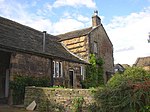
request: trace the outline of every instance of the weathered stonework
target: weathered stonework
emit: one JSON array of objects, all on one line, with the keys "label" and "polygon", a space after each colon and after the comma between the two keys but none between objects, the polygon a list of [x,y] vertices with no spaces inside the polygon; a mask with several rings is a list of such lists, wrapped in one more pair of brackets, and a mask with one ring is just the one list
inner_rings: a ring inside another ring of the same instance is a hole
[{"label": "weathered stonework", "polygon": [[[3,76],[1,74],[0,77],[0,91],[2,91],[0,97],[2,97],[8,99],[9,95],[11,98],[12,94],[12,93],[10,89],[9,82],[14,80],[14,76],[16,75],[29,76],[40,77],[47,76],[50,82],[50,86],[54,85],[58,85],[67,87],[76,88],[81,87],[80,80],[81,82],[81,74],[80,70],[82,63],[83,65],[88,64],[84,61],[75,56],[66,49],[59,40],[59,37],[54,36],[34,29],[20,24],[14,21],[1,17],[0,18],[0,33],[1,31],[0,40],[0,50],[1,54],[0,65]],[[88,44],[83,40],[87,39],[84,37],[79,39],[82,47],[84,44]],[[59,77],[59,68],[63,69],[63,73],[62,77]],[[76,53],[77,53],[81,52],[82,53],[86,50],[83,48],[79,51],[77,49]],[[61,63],[56,63],[55,69],[54,68],[53,62],[54,60],[58,61]],[[56,74],[57,78],[55,76],[53,77],[54,70],[57,70]],[[74,48],[73,49],[71,45],[71,50],[75,51]],[[74,40],[74,42],[78,42],[78,40]],[[70,43],[70,45],[72,44],[76,44],[74,43]],[[64,68],[58,66],[62,66],[62,64]],[[70,78],[69,75],[73,77]],[[69,71],[72,70],[71,72]]]},{"label": "weathered stonework", "polygon": [[96,92],[96,90],[80,89],[69,89],[53,88],[49,88],[33,87],[26,87],[26,91],[24,103],[25,106],[29,105],[31,102],[35,100],[36,104],[37,102],[37,109],[36,107],[37,111],[45,101],[45,105],[46,107],[46,102],[48,101],[52,103],[54,106],[54,104],[58,106],[59,105],[65,108],[72,109],[73,107],[72,103],[74,99],[79,97],[83,97],[84,100],[83,107],[87,108],[86,107],[96,101],[94,99],[94,94],[92,93]]},{"label": "weathered stonework", "polygon": [[[11,62],[10,76],[11,80],[13,80],[13,76],[16,75],[30,76],[39,77],[48,76],[50,79],[50,81],[51,85],[58,86],[70,87],[69,69],[74,71],[73,82],[73,88],[81,88],[81,66],[85,66],[84,65],[76,63],[66,61],[58,60],[60,59],[55,59],[55,61],[61,61],[62,63],[63,75],[62,77],[58,77],[51,79],[53,77],[53,70],[54,65],[52,63],[52,59],[41,57],[29,54],[18,53],[12,54],[11,57],[10,64]],[[53,79],[53,82],[51,82],[52,81]]]},{"label": "weathered stonework", "polygon": [[85,29],[77,30],[69,32],[59,35],[57,36],[60,37],[60,40],[70,51],[71,52],[77,55],[81,58],[89,62],[90,56],[90,54],[95,54],[97,58],[101,58],[100,57],[104,60],[104,66],[103,64],[104,72],[104,82],[106,83],[109,78],[110,78],[113,73],[114,75],[114,70],[113,65],[114,67],[113,50],[113,46],[101,22],[100,16],[99,18],[98,13],[98,11],[95,11],[93,16],[92,17],[92,27],[86,28]]},{"label": "weathered stonework", "polygon": [[73,88],[82,88],[81,83],[82,78],[81,73],[81,65],[83,67],[86,65],[75,63],[64,61],[62,61],[63,67],[63,77],[54,78],[54,85],[57,86],[63,86],[68,88],[72,88],[70,85],[69,70],[72,70],[74,72],[73,81]]},{"label": "weathered stonework", "polygon": [[80,36],[82,37],[78,37],[72,38],[68,40],[63,40],[62,43],[73,53],[77,55],[83,59],[88,60],[89,58],[89,53],[88,40],[87,36]]},{"label": "weathered stonework", "polygon": [[[114,70],[113,65],[114,67],[113,61],[114,63],[113,54],[113,46],[102,24],[99,25],[94,27],[91,32],[90,32],[84,36],[82,36],[71,38],[66,39],[61,41],[70,51],[71,52],[77,55],[81,58],[87,61],[89,61],[90,54],[95,54],[97,58],[102,58],[104,62],[103,69],[104,67],[104,79],[106,83],[110,76],[114,73]],[[94,43],[98,44],[97,45],[97,53],[94,52]]]},{"label": "weathered stonework", "polygon": [[[101,57],[104,61],[104,66],[103,64],[104,70],[104,75],[105,83],[108,79],[107,80],[107,75],[109,75],[113,73],[114,73],[114,70],[113,65],[114,67],[113,61],[114,63],[113,54],[113,46],[109,38],[102,25],[100,25],[100,26],[96,28],[91,32],[89,36],[90,38],[89,37],[90,41],[89,39],[90,43],[89,41],[90,45],[89,43],[90,49],[90,53],[94,53],[93,50],[94,52],[93,48],[94,50],[93,45],[93,44],[95,41],[98,45],[97,44],[98,48],[97,46],[98,51],[99,52],[95,53],[96,57]],[[109,72],[110,74],[108,74]]]},{"label": "weathered stonework", "polygon": [[41,77],[46,76],[50,77],[51,75],[51,59],[37,56],[35,55],[20,53],[14,53],[11,56],[11,61],[10,59],[11,66],[11,68],[10,73],[12,78],[14,76],[12,75],[17,75],[32,76]]}]

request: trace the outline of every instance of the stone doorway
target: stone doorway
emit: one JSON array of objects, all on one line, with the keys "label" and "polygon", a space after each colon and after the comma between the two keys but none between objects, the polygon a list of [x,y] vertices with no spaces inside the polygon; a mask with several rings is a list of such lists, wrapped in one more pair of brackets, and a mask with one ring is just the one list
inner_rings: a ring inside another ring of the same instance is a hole
[{"label": "stone doorway", "polygon": [[7,52],[0,51],[0,104],[7,104],[8,103],[8,99],[9,87],[9,72],[10,58],[11,54]]},{"label": "stone doorway", "polygon": [[73,70],[69,70],[69,76],[70,82],[70,86],[72,89],[74,85],[73,82],[74,84],[73,78],[74,80],[73,76],[74,78],[74,71]]}]

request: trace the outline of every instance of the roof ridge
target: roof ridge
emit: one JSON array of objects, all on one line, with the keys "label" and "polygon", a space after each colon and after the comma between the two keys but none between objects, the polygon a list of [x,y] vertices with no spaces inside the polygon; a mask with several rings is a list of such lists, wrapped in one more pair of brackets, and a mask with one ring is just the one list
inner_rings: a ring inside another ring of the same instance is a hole
[{"label": "roof ridge", "polygon": [[[32,31],[36,31],[37,33],[41,33],[42,35],[43,31],[40,31],[31,27],[7,18],[4,18],[4,17],[0,16],[0,19],[6,20],[5,21],[8,21],[11,22],[11,24],[16,24],[17,26],[20,26]],[[58,36],[55,36],[55,35],[51,35],[52,34],[46,33],[46,35],[48,35],[48,38],[50,38],[50,35],[51,37],[55,37],[57,40],[61,39]],[[54,39],[53,41],[55,41]],[[7,23],[8,23],[8,22]],[[51,39],[52,39],[52,38]],[[51,40],[52,41],[52,40]]]},{"label": "roof ridge", "polygon": [[87,27],[89,28],[79,29],[81,30],[76,30],[62,34],[56,35],[57,36],[61,39],[59,41],[70,39],[75,38],[89,34],[90,31],[93,30],[92,27]]},{"label": "roof ridge", "polygon": [[64,35],[70,33],[79,31],[84,30],[91,28],[93,27],[86,27],[88,28],[84,28],[71,31],[57,35],[56,36]]},{"label": "roof ridge", "polygon": [[12,19],[5,18],[1,16],[0,17],[1,19],[5,19],[6,21],[10,21],[10,22],[24,27],[38,32],[42,33],[42,31],[40,31],[31,27],[28,26],[21,23],[14,21],[16,20],[10,20]]}]

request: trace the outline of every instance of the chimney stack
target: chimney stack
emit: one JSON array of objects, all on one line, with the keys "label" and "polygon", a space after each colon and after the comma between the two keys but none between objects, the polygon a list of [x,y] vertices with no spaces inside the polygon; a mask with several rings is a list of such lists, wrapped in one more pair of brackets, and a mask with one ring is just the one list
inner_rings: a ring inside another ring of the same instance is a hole
[{"label": "chimney stack", "polygon": [[45,52],[45,46],[46,42],[45,44],[46,40],[46,31],[43,31],[43,52]]},{"label": "chimney stack", "polygon": [[93,28],[101,24],[101,20],[99,16],[98,15],[98,11],[96,11],[98,10],[94,11],[94,15],[92,17],[92,26]]}]

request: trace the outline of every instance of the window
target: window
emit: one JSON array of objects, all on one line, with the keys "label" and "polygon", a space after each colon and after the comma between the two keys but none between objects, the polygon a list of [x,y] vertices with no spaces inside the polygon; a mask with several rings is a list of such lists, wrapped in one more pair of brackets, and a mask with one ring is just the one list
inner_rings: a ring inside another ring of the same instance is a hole
[{"label": "window", "polygon": [[56,71],[56,77],[59,77],[59,62],[56,62],[56,67],[55,65]]},{"label": "window", "polygon": [[83,66],[81,66],[81,72],[82,80],[86,79],[85,78],[85,73],[84,75],[85,71],[85,70]]},{"label": "window", "polygon": [[93,49],[94,53],[98,53],[98,49],[97,42],[94,42]]},{"label": "window", "polygon": [[62,66],[62,62],[59,62],[59,76],[62,77],[63,77],[63,71]]},{"label": "window", "polygon": [[62,62],[57,61],[53,61],[53,69],[54,67],[53,72],[53,77],[58,77],[56,78],[61,77],[63,76]]},{"label": "window", "polygon": [[55,72],[55,61],[53,61],[53,77],[56,77]]}]

